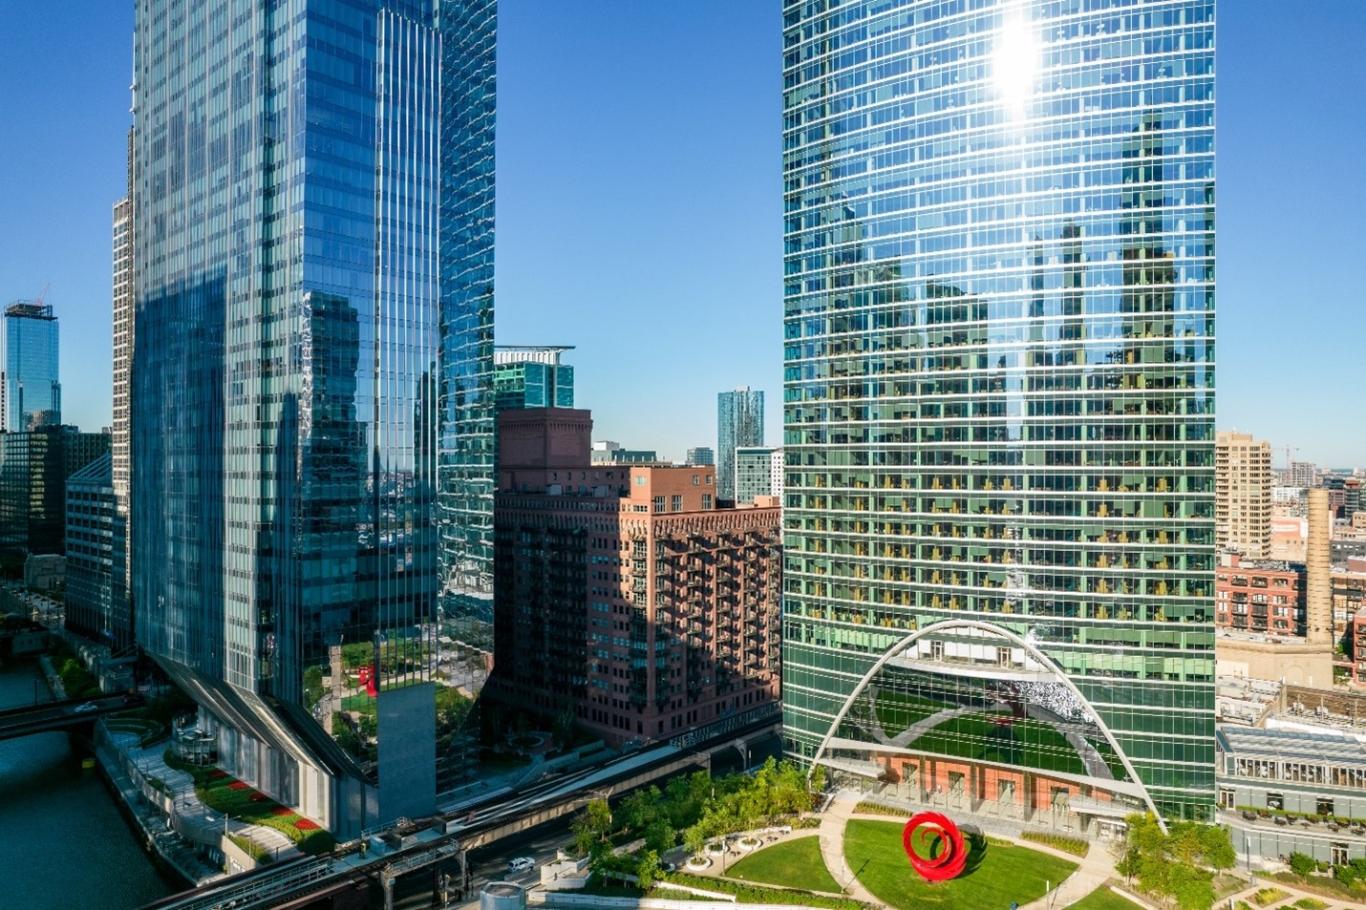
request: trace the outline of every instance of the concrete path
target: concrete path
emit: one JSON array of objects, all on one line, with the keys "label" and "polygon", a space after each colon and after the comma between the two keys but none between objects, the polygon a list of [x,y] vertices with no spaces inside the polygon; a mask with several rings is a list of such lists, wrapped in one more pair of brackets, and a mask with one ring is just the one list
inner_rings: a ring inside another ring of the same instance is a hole
[{"label": "concrete path", "polygon": [[[1041,898],[1023,906],[1020,910],[1059,910],[1070,906],[1103,885],[1115,875],[1115,860],[1104,844],[1093,844],[1076,870],[1053,891]],[[1023,846],[1076,861],[1076,857],[1033,842],[1021,842]]]},{"label": "concrete path", "polygon": [[1216,905],[1221,907],[1225,905],[1236,906],[1239,901],[1244,901],[1250,906],[1255,907],[1259,906],[1251,899],[1253,895],[1263,888],[1277,888],[1288,895],[1273,903],[1267,905],[1267,910],[1295,910],[1294,903],[1306,897],[1310,897],[1325,904],[1328,910],[1360,910],[1362,904],[1339,897],[1331,897],[1299,889],[1292,885],[1273,880],[1257,879],[1254,884],[1223,899]]},{"label": "concrete path", "polygon": [[873,896],[857,879],[844,856],[844,838],[845,828],[861,798],[857,791],[845,789],[840,791],[822,815],[818,836],[822,857],[827,869],[841,887],[853,898],[875,906],[885,906],[882,902]]}]

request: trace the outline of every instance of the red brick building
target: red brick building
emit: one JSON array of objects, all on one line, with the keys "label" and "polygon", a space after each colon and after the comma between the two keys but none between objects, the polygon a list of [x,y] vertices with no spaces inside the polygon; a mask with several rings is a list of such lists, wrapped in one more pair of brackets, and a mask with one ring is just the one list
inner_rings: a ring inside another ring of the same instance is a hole
[{"label": "red brick building", "polygon": [[1219,627],[1255,632],[1292,636],[1305,634],[1303,567],[1290,562],[1243,560],[1236,554],[1225,554],[1216,568],[1216,623]]},{"label": "red brick building", "polygon": [[592,465],[590,456],[592,416],[581,409],[508,410],[498,416],[499,464],[495,511],[495,670],[488,693],[513,708],[547,717],[571,711],[578,722],[613,743],[668,738],[695,727],[778,700],[781,609],[780,509],[775,499],[751,508],[717,509],[714,468],[707,466]]}]

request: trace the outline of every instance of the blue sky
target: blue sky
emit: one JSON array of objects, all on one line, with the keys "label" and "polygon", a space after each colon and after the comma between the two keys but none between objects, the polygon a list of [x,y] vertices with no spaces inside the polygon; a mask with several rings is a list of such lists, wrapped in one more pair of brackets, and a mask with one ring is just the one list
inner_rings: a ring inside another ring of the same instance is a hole
[{"label": "blue sky", "polygon": [[[594,409],[598,435],[679,458],[687,446],[715,444],[715,392],[747,384],[767,391],[769,441],[780,441],[781,353],[780,14],[778,0],[695,0],[687,5],[641,0],[502,0],[500,9],[497,336],[502,343],[573,343],[579,405]],[[1358,0],[1325,0],[1287,5],[1281,0],[1224,0],[1219,7],[1218,65],[1219,425],[1251,432],[1327,466],[1366,464],[1366,172],[1363,167],[1366,12]],[[45,286],[62,320],[64,408],[68,420],[93,429],[110,420],[110,215],[123,186],[133,3],[129,0],[0,1],[0,301],[33,296]]]}]

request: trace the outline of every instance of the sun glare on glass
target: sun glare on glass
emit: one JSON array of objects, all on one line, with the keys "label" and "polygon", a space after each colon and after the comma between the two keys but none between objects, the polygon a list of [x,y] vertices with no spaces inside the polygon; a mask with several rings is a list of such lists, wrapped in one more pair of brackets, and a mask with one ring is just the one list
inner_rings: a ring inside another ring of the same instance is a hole
[{"label": "sun glare on glass", "polygon": [[1018,7],[1006,11],[992,59],[992,76],[1000,101],[1011,116],[1023,116],[1034,93],[1035,81],[1039,67],[1040,48],[1028,20]]}]

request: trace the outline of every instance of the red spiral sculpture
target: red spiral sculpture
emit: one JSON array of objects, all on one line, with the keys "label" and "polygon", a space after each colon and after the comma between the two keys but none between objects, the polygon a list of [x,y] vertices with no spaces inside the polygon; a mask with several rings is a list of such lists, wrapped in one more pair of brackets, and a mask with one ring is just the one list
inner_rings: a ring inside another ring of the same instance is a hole
[{"label": "red spiral sculpture", "polygon": [[[904,828],[902,837],[904,849],[912,866],[921,877],[930,882],[950,880],[959,875],[966,866],[967,852],[962,834],[954,823],[942,814],[933,812],[921,812],[909,819]],[[914,837],[921,827],[938,832],[941,849],[938,855],[921,856],[915,850]]]}]

